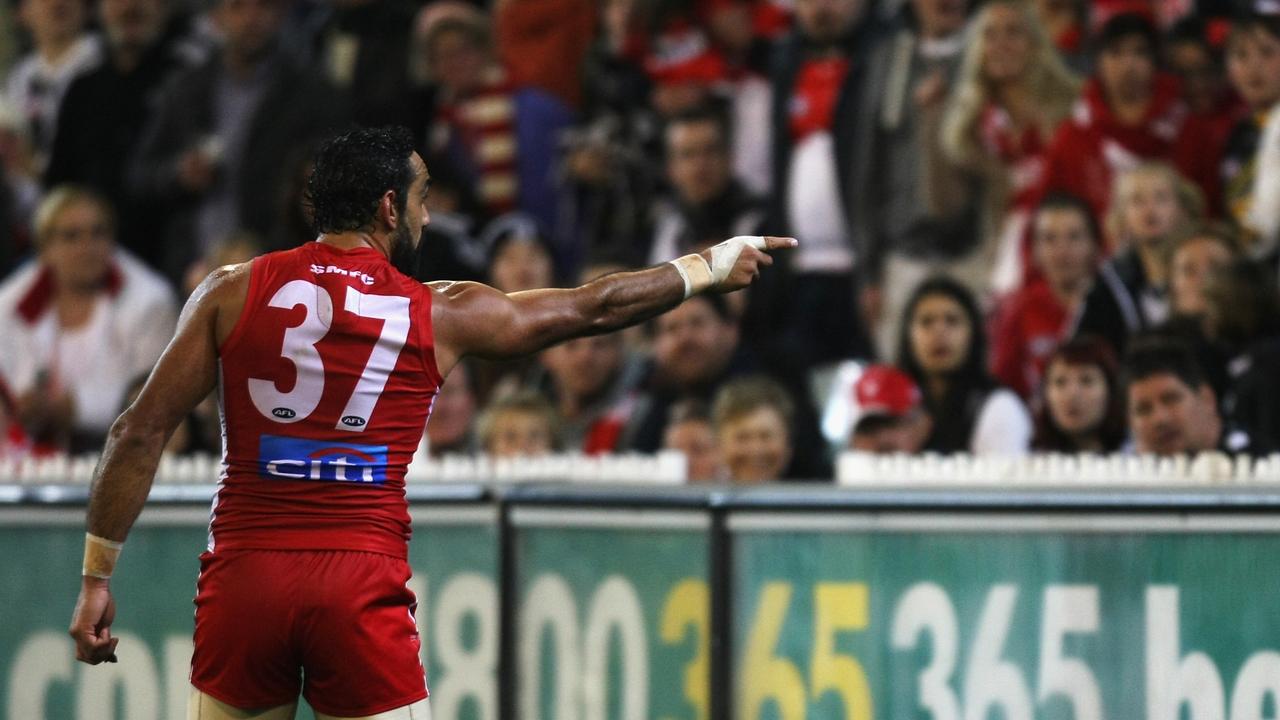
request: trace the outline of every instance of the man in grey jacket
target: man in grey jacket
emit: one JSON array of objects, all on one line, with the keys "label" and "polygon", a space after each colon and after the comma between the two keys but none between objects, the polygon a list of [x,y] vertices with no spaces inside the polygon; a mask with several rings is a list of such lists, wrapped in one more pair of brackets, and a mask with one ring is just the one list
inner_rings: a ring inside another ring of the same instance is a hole
[{"label": "man in grey jacket", "polygon": [[346,116],[345,101],[316,75],[300,68],[277,47],[284,10],[283,0],[221,0],[213,15],[224,36],[224,47],[207,62],[170,78],[142,138],[128,174],[131,191],[138,197],[173,207],[165,224],[163,270],[172,277],[180,277],[189,264],[222,239],[243,229],[267,237],[282,211],[281,190],[296,169],[287,166],[294,149],[340,124]]},{"label": "man in grey jacket", "polygon": [[861,281],[861,310],[872,331],[879,357],[892,363],[904,305],[916,285],[931,275],[946,274],[958,279],[981,297],[986,274],[977,235],[977,202],[972,179],[943,155],[939,130],[947,99],[961,59],[964,43],[963,30],[968,10],[968,0],[911,0],[891,37],[873,50],[866,74],[868,85],[856,146],[870,149],[853,159],[850,206]]}]

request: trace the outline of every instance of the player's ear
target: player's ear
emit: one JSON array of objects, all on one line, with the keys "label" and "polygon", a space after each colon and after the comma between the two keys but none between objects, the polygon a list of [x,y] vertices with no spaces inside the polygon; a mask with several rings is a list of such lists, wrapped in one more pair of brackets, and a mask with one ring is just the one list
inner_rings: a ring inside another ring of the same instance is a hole
[{"label": "player's ear", "polygon": [[394,229],[397,225],[399,220],[396,203],[396,194],[394,190],[387,190],[380,199],[378,213],[379,219],[385,225],[387,229]]}]

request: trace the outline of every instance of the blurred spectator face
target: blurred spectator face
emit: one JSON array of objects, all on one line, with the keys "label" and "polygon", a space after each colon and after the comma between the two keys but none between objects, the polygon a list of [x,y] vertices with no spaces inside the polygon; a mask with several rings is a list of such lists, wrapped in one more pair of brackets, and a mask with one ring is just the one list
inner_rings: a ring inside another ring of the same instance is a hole
[{"label": "blurred spectator face", "polygon": [[934,38],[947,36],[955,33],[962,29],[966,20],[967,0],[912,0],[911,4],[920,26],[921,33],[926,37]]},{"label": "blurred spectator face", "polygon": [[708,20],[708,28],[715,42],[732,54],[744,53],[749,49],[754,37],[750,3],[734,1],[718,5],[711,10]]},{"label": "blurred spectator face", "polygon": [[980,32],[983,45],[983,74],[986,81],[997,84],[1015,81],[1023,76],[1032,59],[1033,41],[1030,28],[1026,26],[1026,14],[1017,6],[1004,2],[991,5],[985,15],[985,22]]},{"label": "blurred spectator face", "polygon": [[1120,196],[1122,219],[1126,239],[1140,245],[1163,241],[1187,217],[1179,202],[1177,190],[1172,179],[1162,172],[1148,172],[1133,172],[1123,181],[1124,191]]},{"label": "blurred spectator face", "polygon": [[795,16],[798,29],[807,37],[818,44],[828,44],[836,42],[848,31],[864,12],[864,0],[795,0]]},{"label": "blurred spectator face", "polygon": [[105,33],[113,46],[124,48],[145,48],[158,37],[162,29],[167,8],[165,0],[102,0],[100,7],[101,19]]},{"label": "blurred spectator face", "polygon": [[1280,99],[1280,39],[1257,27],[1251,27],[1232,34],[1227,50],[1227,70],[1232,85],[1249,106],[1255,111],[1269,108]]},{"label": "blurred spectator face", "polygon": [[669,179],[683,202],[693,205],[698,205],[719,195],[730,182],[730,161],[726,140],[722,135],[720,126],[713,121],[677,122],[667,131],[667,170]]},{"label": "blurred spectator face", "polygon": [[650,104],[660,117],[671,117],[702,104],[706,101],[709,95],[709,88],[698,80],[661,82],[653,86],[650,99]]},{"label": "blurred spectator face", "polygon": [[919,301],[910,320],[910,339],[912,350],[921,369],[930,375],[945,374],[958,369],[967,359],[972,339],[972,329],[962,306],[954,300],[944,295],[929,295]]},{"label": "blurred spectator face", "polygon": [[1217,440],[1213,435],[1211,418],[1217,417],[1212,390],[1206,385],[1198,389],[1189,386],[1172,373],[1158,373],[1131,383],[1128,389],[1128,414],[1137,449],[1141,453],[1168,455],[1195,452],[1214,448]]},{"label": "blurred spectator face", "polygon": [[1078,287],[1094,270],[1096,251],[1096,243],[1091,234],[1089,223],[1075,208],[1046,208],[1036,214],[1034,232],[1036,262],[1051,286],[1058,288],[1065,287]]},{"label": "blurred spectator face", "polygon": [[1219,240],[1212,237],[1202,237],[1181,244],[1171,258],[1170,279],[1171,300],[1174,312],[1181,315],[1195,317],[1202,317],[1208,308],[1205,292],[1206,282],[1212,273],[1226,267],[1233,259],[1233,252]]},{"label": "blurred spectator face", "polygon": [[573,339],[549,348],[543,353],[542,362],[554,379],[559,390],[577,398],[590,399],[598,396],[605,391],[623,363],[623,337],[616,333],[606,335]]},{"label": "blurred spectator face", "polygon": [[536,241],[525,238],[515,238],[506,242],[493,257],[490,268],[490,275],[493,286],[505,293],[550,287],[553,283],[552,262],[549,254],[545,247]]},{"label": "blurred spectator face", "polygon": [[217,14],[218,25],[224,36],[226,51],[239,62],[252,62],[260,59],[271,50],[283,20],[282,0],[221,0]]},{"label": "blurred spectator face", "polygon": [[891,366],[881,365],[868,365],[855,383],[853,395],[857,414],[848,443],[850,450],[874,453],[914,453],[922,449],[932,429],[931,419],[922,406],[922,395],[916,383],[904,372]]},{"label": "blurred spectator face", "polygon": [[664,432],[663,449],[680,451],[685,454],[688,462],[688,479],[692,482],[710,482],[719,479],[721,475],[721,467],[719,451],[712,425],[707,419],[686,419],[669,425]]},{"label": "blurred spectator face", "polygon": [[61,45],[69,42],[81,32],[86,22],[86,5],[80,0],[22,0],[19,10],[19,17],[23,25],[30,31],[37,46],[50,45]]},{"label": "blurred spectator face", "polygon": [[434,399],[432,410],[426,430],[426,434],[431,448],[455,448],[466,436],[476,415],[476,399],[470,387],[467,366],[459,363],[454,368]]},{"label": "blurred spectator face", "polygon": [[546,416],[542,413],[521,409],[509,408],[494,414],[486,452],[496,457],[533,456],[543,455],[551,453],[554,447],[553,438],[553,428],[548,424]]},{"label": "blurred spectator face", "polygon": [[1106,377],[1102,369],[1094,365],[1069,363],[1058,359],[1050,365],[1045,374],[1045,403],[1052,422],[1055,426],[1068,436],[1078,437],[1097,432],[1106,417],[1108,405],[1108,389]]},{"label": "blurred spectator face", "polygon": [[428,50],[430,66],[435,80],[448,91],[454,93],[461,93],[480,84],[484,72],[490,63],[490,58],[484,47],[480,46],[468,33],[458,30],[443,30],[434,37]]},{"label": "blurred spectator face", "polygon": [[722,319],[708,301],[695,296],[655,320],[654,359],[661,377],[680,386],[689,386],[710,381],[720,374],[728,364],[738,343],[738,331],[734,323]]},{"label": "blurred spectator face", "polygon": [[102,207],[90,200],[80,200],[68,205],[60,211],[50,224],[47,237],[43,239],[40,254],[41,261],[51,270],[58,286],[80,292],[93,291],[102,283],[107,273],[114,243],[110,219]]},{"label": "blurred spectator face", "polygon": [[1156,71],[1152,50],[1144,36],[1130,35],[1116,40],[1098,53],[1097,74],[1105,95],[1111,103],[1124,102],[1138,102],[1148,97],[1151,93]]},{"label": "blurred spectator face", "polygon": [[1196,113],[1208,113],[1216,109],[1219,100],[1221,81],[1219,68],[1207,48],[1199,42],[1185,40],[1170,46],[1168,54],[1168,61],[1170,68],[1181,79],[1183,95],[1189,107]]},{"label": "blurred spectator face", "polygon": [[731,480],[736,483],[751,484],[779,480],[790,460],[791,450],[788,427],[782,415],[772,407],[763,406],[744,414],[727,420],[719,430],[718,438],[723,458]]},{"label": "blurred spectator face", "polygon": [[849,449],[853,451],[880,454],[917,453],[922,450],[932,428],[931,418],[920,409],[901,417],[882,416],[863,419],[855,429],[849,441]]}]

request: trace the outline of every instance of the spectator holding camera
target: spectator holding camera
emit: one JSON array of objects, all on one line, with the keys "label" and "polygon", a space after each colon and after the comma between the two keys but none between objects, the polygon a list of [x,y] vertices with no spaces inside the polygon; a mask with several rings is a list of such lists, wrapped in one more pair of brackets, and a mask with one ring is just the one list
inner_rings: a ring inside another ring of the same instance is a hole
[{"label": "spectator holding camera", "polygon": [[225,38],[221,49],[206,62],[174,76],[162,92],[128,172],[132,191],[141,201],[161,203],[170,208],[162,241],[165,252],[164,271],[175,278],[221,239],[240,229],[268,238],[279,216],[278,189],[290,185],[290,149],[341,123],[346,114],[344,99],[315,74],[296,65],[278,46],[285,9],[284,0],[219,0],[212,16]]},{"label": "spectator holding camera", "polygon": [[185,37],[186,23],[171,16],[170,0],[102,0],[98,9],[104,37],[104,57],[98,65],[73,81],[63,100],[44,181],[47,188],[68,182],[88,186],[105,195],[118,211],[119,239],[123,246],[156,268],[162,261],[163,246],[159,234],[163,229],[154,220],[160,208],[137,202],[126,190],[126,170],[162,86],[167,79],[207,58],[207,50]]}]

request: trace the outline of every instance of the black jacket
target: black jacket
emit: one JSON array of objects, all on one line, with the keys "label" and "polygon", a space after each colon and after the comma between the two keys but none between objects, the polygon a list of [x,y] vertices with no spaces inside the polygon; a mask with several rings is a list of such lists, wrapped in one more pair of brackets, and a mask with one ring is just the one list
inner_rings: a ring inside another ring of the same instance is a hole
[{"label": "black jacket", "polygon": [[[772,187],[769,210],[770,228],[777,234],[788,234],[787,189],[793,143],[790,132],[789,108],[796,77],[811,52],[810,43],[797,29],[779,40],[775,48],[771,75],[772,97],[771,113]],[[832,133],[840,198],[845,201],[851,197],[855,152],[867,150],[857,146],[856,139],[862,135],[856,128],[862,120],[859,108],[865,101],[867,59],[875,44],[879,29],[874,20],[866,18],[851,32],[843,43],[843,48],[850,61],[850,68],[841,87],[834,113]]]},{"label": "black jacket", "polygon": [[[227,234],[244,229],[268,237],[280,214],[280,195],[288,189],[293,169],[286,160],[300,147],[341,126],[348,116],[347,101],[316,75],[298,67],[280,53],[270,61],[268,86],[251,119],[241,167],[231,170],[239,172],[238,227],[227,228]],[[178,74],[167,83],[128,172],[129,189],[142,200],[166,204],[170,209],[163,234],[165,271],[177,277],[195,257],[195,224],[202,197],[186,192],[177,181],[179,159],[211,132],[215,124],[214,100],[218,81],[225,69],[220,57],[216,56],[199,66]]]},{"label": "black jacket", "polygon": [[105,195],[115,207],[118,221],[117,236],[120,243],[153,265],[159,264],[160,244],[156,236],[160,229],[153,220],[156,209],[136,200],[126,192],[126,171],[163,83],[174,74],[193,67],[207,57],[207,50],[183,37],[185,23],[176,25],[144,53],[136,68],[122,73],[109,57],[99,66],[74,80],[63,98],[49,164],[45,171],[44,184],[47,189],[68,182],[90,187]]},{"label": "black jacket", "polygon": [[1102,266],[1080,311],[1071,336],[1095,335],[1109,342],[1118,355],[1122,357],[1129,338],[1136,333],[1154,328],[1163,318],[1150,317],[1141,298],[1151,289],[1136,250],[1129,249],[1113,258]]}]

